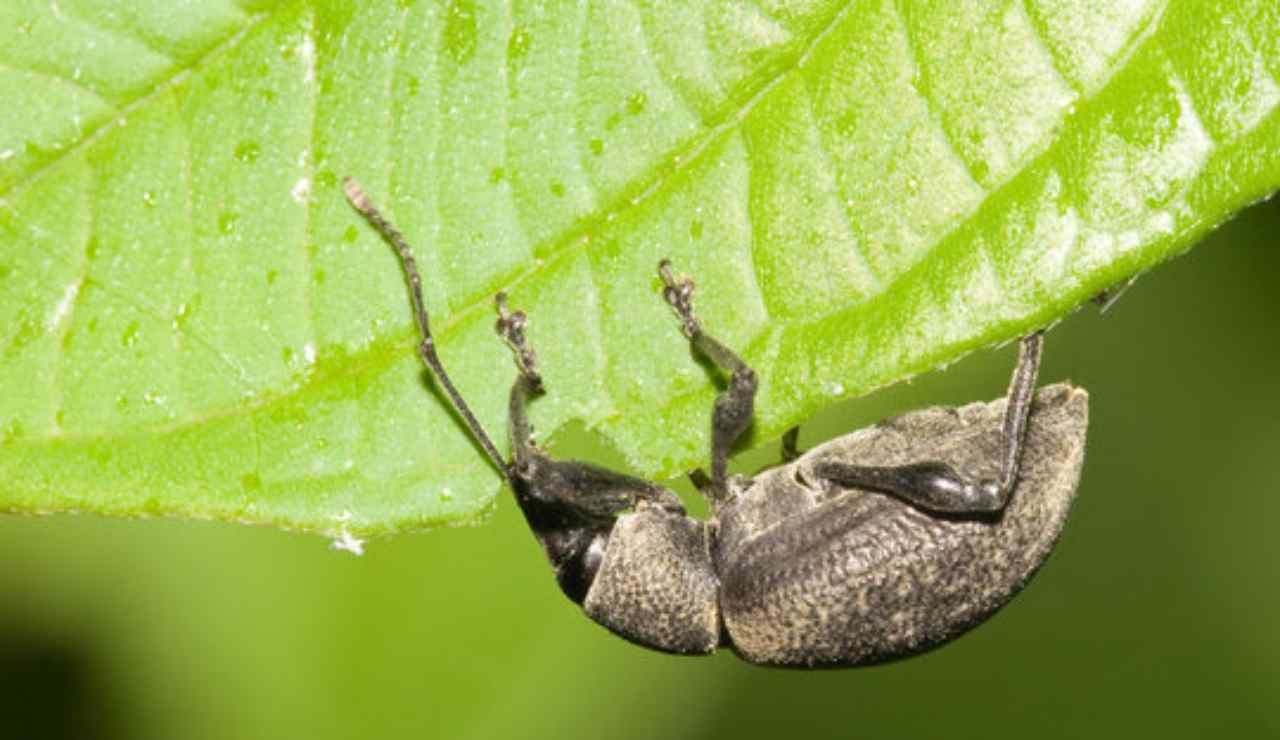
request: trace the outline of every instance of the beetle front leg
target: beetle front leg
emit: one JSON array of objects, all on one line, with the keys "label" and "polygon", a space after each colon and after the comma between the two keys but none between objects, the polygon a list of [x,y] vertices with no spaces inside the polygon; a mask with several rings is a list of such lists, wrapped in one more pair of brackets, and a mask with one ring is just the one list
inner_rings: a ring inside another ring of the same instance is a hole
[{"label": "beetle front leg", "polygon": [[722,369],[731,373],[727,389],[718,396],[713,407],[711,469],[711,492],[716,499],[723,500],[728,497],[727,474],[727,461],[732,445],[750,425],[753,415],[754,397],[757,387],[757,377],[754,371],[736,354],[704,331],[699,320],[693,315],[692,298],[695,284],[687,277],[676,278],[672,272],[669,261],[664,259],[659,264],[659,273],[665,285],[662,296],[675,310],[681,321],[681,329],[691,345]]},{"label": "beetle front leg", "polygon": [[532,427],[528,419],[527,406],[532,397],[543,393],[542,380],[537,368],[537,357],[528,343],[525,332],[527,317],[523,311],[508,311],[506,294],[500,291],[494,298],[499,317],[494,328],[512,350],[519,374],[513,384],[509,399],[508,419],[513,468],[518,473],[527,470],[531,455],[536,451]]},{"label": "beetle front leg", "polygon": [[1018,360],[1009,387],[1003,426],[1003,446],[999,478],[974,481],[962,475],[949,465],[932,461],[889,467],[862,466],[830,461],[815,465],[814,473],[844,487],[861,488],[888,493],[927,510],[950,513],[989,513],[1003,510],[1016,484],[1043,345],[1043,332],[1036,332],[1022,339]]},{"label": "beetle front leg", "polygon": [[525,312],[508,310],[506,294],[500,292],[494,299],[499,316],[495,329],[512,351],[519,374],[513,384],[509,398],[509,433],[512,452],[511,479],[553,487],[565,498],[564,503],[589,516],[612,517],[640,501],[680,514],[684,513],[683,505],[675,494],[650,482],[581,462],[550,460],[533,439],[533,428],[528,416],[528,405],[534,397],[544,392],[543,380],[539,371],[537,355],[529,344],[525,331],[528,321]]}]

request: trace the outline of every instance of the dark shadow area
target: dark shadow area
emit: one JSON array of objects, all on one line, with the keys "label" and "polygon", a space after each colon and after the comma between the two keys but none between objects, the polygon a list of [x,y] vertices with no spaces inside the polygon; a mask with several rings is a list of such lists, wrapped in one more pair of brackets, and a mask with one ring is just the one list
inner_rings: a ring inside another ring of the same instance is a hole
[{"label": "dark shadow area", "polygon": [[0,632],[0,737],[28,740],[52,740],[56,739],[101,740],[118,737],[107,720],[107,707],[95,687],[91,660],[81,646],[61,644],[9,626]]}]

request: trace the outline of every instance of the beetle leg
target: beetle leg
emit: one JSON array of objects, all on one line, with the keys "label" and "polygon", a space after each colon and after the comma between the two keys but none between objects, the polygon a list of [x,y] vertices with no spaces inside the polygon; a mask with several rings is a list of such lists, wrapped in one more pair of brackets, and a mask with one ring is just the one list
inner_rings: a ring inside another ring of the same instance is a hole
[{"label": "beetle leg", "polygon": [[971,480],[948,465],[936,461],[884,467],[862,466],[830,461],[815,465],[814,473],[842,486],[869,489],[891,494],[919,507],[937,512],[964,513],[999,512],[1005,507],[1017,481],[1029,415],[1043,346],[1043,332],[1036,332],[1022,339],[1017,363],[1010,383],[1003,425],[1003,451],[998,479]]},{"label": "beetle leg", "polygon": [[1004,439],[1004,450],[999,485],[1006,501],[1017,480],[1026,433],[1026,427],[1035,390],[1044,341],[1043,331],[1037,331],[1023,338],[1020,345],[1018,360],[1011,379],[1007,397],[1007,403],[1003,425]]},{"label": "beetle leg", "polygon": [[527,416],[527,406],[532,397],[543,393],[542,380],[537,368],[537,358],[526,337],[527,315],[522,311],[511,312],[508,308],[506,294],[500,291],[495,297],[495,303],[499,316],[495,326],[497,332],[512,351],[519,374],[513,384],[509,398],[509,434],[513,460],[513,467],[517,474],[527,473],[529,460],[537,448],[533,440],[533,430]]},{"label": "beetle leg", "polygon": [[380,212],[356,182],[348,177],[343,180],[344,193],[349,201],[394,247],[409,286],[412,305],[421,340],[418,346],[419,355],[439,386],[444,390],[455,410],[469,430],[473,438],[498,470],[510,481],[509,469],[491,439],[472,412],[448,375],[436,352],[434,338],[430,331],[429,318],[422,292],[422,281],[408,242],[395,226]]},{"label": "beetle leg", "polygon": [[710,498],[714,490],[712,481],[703,468],[697,468],[688,472],[687,476],[696,489],[706,497]]},{"label": "beetle leg", "polygon": [[536,354],[529,344],[525,330],[529,322],[524,311],[508,309],[506,293],[499,292],[495,297],[498,319],[495,326],[497,332],[512,351],[519,374],[513,384],[509,399],[509,430],[512,453],[512,475],[527,481],[535,478],[537,474],[531,463],[535,456],[543,459],[544,474],[550,471],[567,504],[592,516],[611,517],[641,501],[678,513],[684,514],[683,505],[675,494],[649,482],[582,462],[547,460],[533,439],[533,428],[528,418],[527,407],[532,398],[544,392]]},{"label": "beetle leg", "polygon": [[789,463],[799,458],[801,454],[798,449],[798,440],[799,426],[794,426],[785,433],[781,439],[781,458],[784,463]]},{"label": "beetle leg", "polygon": [[728,497],[727,476],[727,462],[731,446],[751,424],[757,381],[757,375],[738,355],[705,332],[693,312],[692,301],[694,283],[687,277],[676,278],[672,272],[669,261],[664,259],[659,264],[659,273],[665,285],[662,296],[675,310],[681,321],[682,332],[695,348],[722,369],[731,373],[727,389],[718,396],[713,407],[711,466],[711,490],[714,497],[722,501]]}]

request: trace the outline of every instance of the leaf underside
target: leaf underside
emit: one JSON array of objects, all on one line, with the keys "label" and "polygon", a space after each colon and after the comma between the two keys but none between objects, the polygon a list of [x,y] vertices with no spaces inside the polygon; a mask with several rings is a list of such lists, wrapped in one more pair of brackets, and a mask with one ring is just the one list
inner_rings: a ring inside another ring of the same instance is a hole
[{"label": "leaf underside", "polygon": [[340,178],[352,174],[410,238],[422,269],[441,356],[484,425],[501,439],[513,362],[492,331],[495,291],[527,311],[548,390],[532,411],[541,438],[573,420],[605,434],[642,473],[669,475],[703,461],[715,383],[691,354],[659,292],[655,266],[663,256],[698,281],[697,308],[709,331],[742,353],[761,375],[754,440],[768,440],[835,400],[865,393],[1053,322],[1095,294],[1187,248],[1230,214],[1280,187],[1280,10],[1272,0],[1202,3],[943,0],[715,4],[657,8],[638,3],[418,2],[194,2],[178,14],[165,2],[8,0],[0,11],[0,327],[0,510],[203,517],[359,536],[477,520],[491,505],[499,480],[421,371],[403,278],[391,251],[342,200]]}]

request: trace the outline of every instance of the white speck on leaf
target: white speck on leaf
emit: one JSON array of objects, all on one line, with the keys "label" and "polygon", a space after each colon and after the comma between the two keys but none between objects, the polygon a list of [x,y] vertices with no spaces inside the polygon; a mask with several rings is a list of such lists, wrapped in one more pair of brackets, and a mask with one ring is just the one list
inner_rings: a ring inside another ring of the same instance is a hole
[{"label": "white speck on leaf", "polygon": [[315,83],[315,70],[316,62],[314,41],[310,34],[304,34],[301,41],[296,48],[298,54],[304,65],[305,69],[303,81],[308,85]]},{"label": "white speck on leaf", "polygon": [[295,202],[305,205],[309,197],[311,189],[311,182],[309,178],[304,176],[298,179],[290,191],[290,195]]},{"label": "white speck on leaf", "polygon": [[347,522],[351,521],[354,515],[348,509],[332,517],[335,521],[342,523],[329,547],[333,550],[349,552],[357,556],[364,555],[364,540],[356,537],[350,533],[346,526]]},{"label": "white speck on leaf", "polygon": [[62,297],[55,307],[47,322],[47,328],[49,332],[55,332],[70,312],[77,297],[82,284],[82,279],[78,278],[66,286]]},{"label": "white speck on leaf", "polygon": [[340,551],[345,551],[357,556],[364,555],[364,540],[353,536],[347,529],[342,528],[330,544],[330,549]]}]

